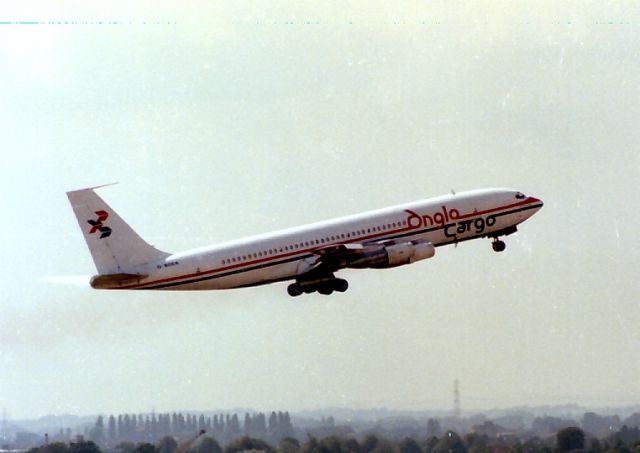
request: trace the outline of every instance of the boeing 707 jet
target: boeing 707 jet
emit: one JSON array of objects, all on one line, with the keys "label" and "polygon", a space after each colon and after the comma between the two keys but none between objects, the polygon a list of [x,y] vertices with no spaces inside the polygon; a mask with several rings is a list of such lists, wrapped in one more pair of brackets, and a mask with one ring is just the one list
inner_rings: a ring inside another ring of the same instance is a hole
[{"label": "boeing 707 jet", "polygon": [[91,287],[99,289],[158,290],[198,290],[239,288],[293,280],[286,291],[292,296],[316,292],[326,295],[347,290],[349,282],[334,275],[344,268],[368,269],[385,269],[409,264],[434,257],[437,247],[479,238],[491,238],[494,251],[503,252],[506,246],[500,237],[517,232],[517,227],[544,206],[540,199],[510,189],[486,189],[453,194],[386,208],[177,253],[164,252],[147,243],[95,192],[96,187],[68,192],[68,197],[98,272],[90,281]]}]

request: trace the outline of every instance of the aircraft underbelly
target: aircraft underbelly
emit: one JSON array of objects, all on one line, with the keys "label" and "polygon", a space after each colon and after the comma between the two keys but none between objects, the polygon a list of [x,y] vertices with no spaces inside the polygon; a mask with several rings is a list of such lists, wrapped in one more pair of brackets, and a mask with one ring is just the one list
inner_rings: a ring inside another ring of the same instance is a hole
[{"label": "aircraft underbelly", "polygon": [[162,288],[168,290],[200,290],[227,289],[250,286],[255,286],[296,277],[299,260],[290,262],[257,268],[244,270],[239,269],[234,271],[192,278],[184,283]]}]

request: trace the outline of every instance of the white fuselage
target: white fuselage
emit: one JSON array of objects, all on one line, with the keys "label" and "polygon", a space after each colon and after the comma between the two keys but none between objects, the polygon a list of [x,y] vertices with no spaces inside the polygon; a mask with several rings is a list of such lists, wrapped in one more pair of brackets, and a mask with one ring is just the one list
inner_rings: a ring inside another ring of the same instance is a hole
[{"label": "white fuselage", "polygon": [[257,285],[295,278],[312,268],[318,259],[318,250],[341,244],[361,244],[394,243],[421,240],[440,246],[486,236],[511,228],[527,219],[542,207],[542,202],[536,198],[524,196],[516,191],[504,189],[489,189],[444,196],[322,222],[170,255],[166,259],[146,264],[139,272],[147,276],[138,283],[121,286],[121,289],[199,290],[232,288]]}]

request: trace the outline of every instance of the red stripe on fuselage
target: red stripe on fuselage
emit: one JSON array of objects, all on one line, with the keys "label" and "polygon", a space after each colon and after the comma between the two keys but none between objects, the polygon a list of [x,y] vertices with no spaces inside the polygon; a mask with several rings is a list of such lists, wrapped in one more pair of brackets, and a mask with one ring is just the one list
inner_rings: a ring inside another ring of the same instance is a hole
[{"label": "red stripe on fuselage", "polygon": [[[256,265],[294,256],[312,253],[318,249],[333,245],[345,243],[345,241],[339,241],[334,243],[324,244],[320,247],[315,247],[281,254],[274,256],[231,265],[205,271],[187,274],[179,276],[156,280],[140,284],[122,287],[117,289],[144,289],[144,287],[173,282],[184,279],[188,279],[210,275],[244,267],[252,267]],[[473,212],[459,216],[456,220],[468,218],[534,203],[541,201],[533,197],[530,197],[525,200],[512,204],[482,211]],[[398,229],[385,231],[378,234],[367,235],[357,238],[352,238],[346,243],[356,243],[372,239],[379,236],[386,236],[397,233],[416,229],[420,229],[423,227],[406,227]],[[445,225],[437,225],[442,227]]]},{"label": "red stripe on fuselage", "polygon": [[539,202],[541,201],[533,197],[530,197],[525,200],[512,204],[496,208],[494,208],[482,211],[473,212],[459,216],[458,219],[463,219],[480,215],[482,215],[502,210],[516,207],[521,206],[532,203]]}]

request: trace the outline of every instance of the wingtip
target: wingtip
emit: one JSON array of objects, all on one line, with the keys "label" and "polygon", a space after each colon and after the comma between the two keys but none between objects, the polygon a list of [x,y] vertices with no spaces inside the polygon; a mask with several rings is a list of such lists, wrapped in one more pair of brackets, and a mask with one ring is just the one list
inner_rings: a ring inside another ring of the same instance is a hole
[{"label": "wingtip", "polygon": [[82,191],[99,189],[105,187],[112,186],[118,184],[118,182],[111,182],[113,183],[109,183],[101,185],[90,187],[79,189],[74,190],[70,191],[67,191],[67,194],[75,192],[79,192]]}]

